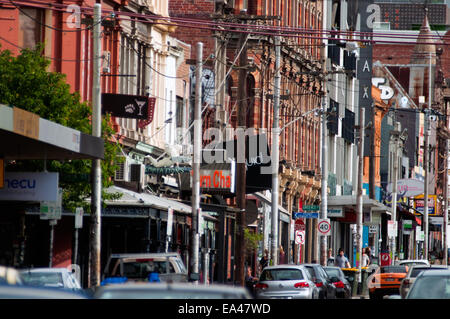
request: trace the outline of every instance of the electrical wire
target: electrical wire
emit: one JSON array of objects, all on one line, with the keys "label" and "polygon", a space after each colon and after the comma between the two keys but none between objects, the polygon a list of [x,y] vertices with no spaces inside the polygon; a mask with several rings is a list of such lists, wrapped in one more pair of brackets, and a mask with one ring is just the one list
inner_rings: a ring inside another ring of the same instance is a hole
[{"label": "electrical wire", "polygon": [[[162,24],[173,25],[181,27],[190,27],[188,26],[204,29],[208,29],[216,31],[226,31],[238,33],[247,33],[263,35],[273,35],[273,33],[267,33],[248,30],[245,31],[233,29],[235,27],[241,27],[241,24],[227,24],[211,23],[210,20],[200,19],[179,19],[171,17],[164,17],[156,15],[151,15],[111,11],[112,10],[104,10],[104,12],[113,12],[119,20],[124,18],[117,17],[121,15],[125,16],[145,19],[145,21],[139,21],[145,23],[155,23],[156,19],[158,24]],[[256,30],[264,30],[280,32],[280,36],[289,37],[298,37],[313,40],[322,40],[326,39],[347,41],[350,39],[340,39],[329,37],[315,37],[296,35],[300,33],[310,34],[323,33],[335,35],[344,35],[348,33],[344,31],[337,32],[334,30],[317,30],[305,28],[289,28],[254,25],[246,25],[250,28],[256,28]],[[398,35],[378,33],[372,33],[371,37],[404,38],[410,36],[417,40],[417,35],[411,35],[406,34]],[[399,42],[382,40],[377,41],[365,39],[359,39],[363,42],[368,43],[384,42],[385,43],[397,43]],[[353,36],[359,33],[357,32],[347,32]],[[82,8],[86,11],[92,11],[92,8]],[[418,44],[422,42],[415,41],[411,44]],[[364,32],[361,32],[360,35],[368,35]],[[164,20],[169,20],[169,22],[163,23]],[[281,32],[289,32],[296,34],[283,33]],[[24,4],[28,1],[20,1]],[[227,30],[225,27],[232,28]],[[427,37],[419,37],[424,39]],[[402,42],[406,44],[408,42]],[[33,2],[28,2],[30,4]]]},{"label": "electrical wire", "polygon": [[40,20],[35,18],[31,16],[27,13],[19,6],[13,1],[12,0],[8,0],[9,4],[10,3],[23,14],[40,25],[53,30],[55,31],[64,32],[77,32],[89,30],[91,29],[98,24],[100,24],[107,18],[111,17],[111,14],[106,16],[105,17],[100,19],[100,21],[94,24],[83,29],[63,29],[54,27],[41,22]]}]

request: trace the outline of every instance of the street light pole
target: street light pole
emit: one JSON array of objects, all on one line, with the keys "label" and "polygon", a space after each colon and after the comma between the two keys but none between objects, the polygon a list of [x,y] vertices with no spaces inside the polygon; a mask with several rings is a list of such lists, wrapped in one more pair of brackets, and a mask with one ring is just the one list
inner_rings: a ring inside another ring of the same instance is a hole
[{"label": "street light pole", "polygon": [[[392,202],[391,206],[392,220],[395,226],[397,219],[397,195],[398,173],[398,164],[399,158],[398,154],[399,146],[400,126],[400,122],[395,122],[394,139],[394,144],[393,142],[394,150],[393,170],[392,183]],[[396,252],[396,243],[397,227],[395,227],[394,234],[390,239],[390,244],[392,256],[392,259],[394,259]]]},{"label": "street light pole", "polygon": [[357,202],[357,232],[356,236],[357,242],[356,249],[356,260],[358,271],[358,282],[361,282],[362,250],[362,238],[363,204],[363,166],[364,160],[363,156],[364,134],[365,110],[360,104],[359,121],[359,130],[358,153],[358,179]]},{"label": "street light pole", "polygon": [[[101,265],[100,261],[101,239],[101,164],[100,159],[93,159],[92,164],[91,218],[90,259],[90,286],[100,286],[100,269]],[[101,4],[97,3],[94,6],[93,33],[93,74],[92,97],[93,112],[92,113],[92,135],[96,137],[101,137],[101,96],[100,73],[102,45],[101,42]]]},{"label": "street light pole", "polygon": [[[199,218],[201,213],[200,208],[200,165],[202,157],[201,155],[202,141],[202,127],[201,114],[202,92],[202,66],[203,46],[203,42],[197,42],[197,49],[196,72],[194,119],[194,143],[193,165],[192,163],[193,171],[192,196],[192,233],[191,237],[192,241],[190,262],[191,266],[190,274],[199,274]],[[194,279],[195,284],[199,282]]]},{"label": "street light pole", "polygon": [[278,215],[279,185],[278,177],[279,163],[279,137],[280,133],[279,122],[280,87],[281,83],[280,64],[281,53],[280,46],[280,37],[275,35],[275,67],[274,90],[273,120],[272,137],[272,147],[271,145],[272,153],[272,190],[271,194],[272,206],[272,242],[271,257],[273,266],[278,264],[278,229],[279,219]]}]

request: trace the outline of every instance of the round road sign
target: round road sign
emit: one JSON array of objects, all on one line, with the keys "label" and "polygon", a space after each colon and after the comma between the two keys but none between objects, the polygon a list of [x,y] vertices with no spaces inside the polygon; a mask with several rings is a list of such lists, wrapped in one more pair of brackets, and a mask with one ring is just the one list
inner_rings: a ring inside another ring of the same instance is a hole
[{"label": "round road sign", "polygon": [[294,228],[296,230],[303,231],[307,230],[306,229],[304,222],[300,219],[296,219],[295,221]]},{"label": "round road sign", "polygon": [[329,219],[319,219],[318,222],[318,230],[321,235],[330,235],[331,226],[330,223]]}]

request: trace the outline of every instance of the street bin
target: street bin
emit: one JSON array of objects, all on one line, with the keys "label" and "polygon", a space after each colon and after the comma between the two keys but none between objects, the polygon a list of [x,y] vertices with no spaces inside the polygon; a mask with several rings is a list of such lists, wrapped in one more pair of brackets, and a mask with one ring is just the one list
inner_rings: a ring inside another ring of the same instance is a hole
[{"label": "street bin", "polygon": [[362,273],[361,274],[361,282],[359,294],[361,295],[365,295],[367,290],[367,279],[370,274],[369,273],[368,267],[364,267],[362,268],[361,269]]},{"label": "street bin", "polygon": [[349,282],[352,288],[352,294],[351,292],[352,297],[357,295],[358,293],[358,279],[357,281],[358,268],[343,268],[340,270],[342,270],[346,278]]}]

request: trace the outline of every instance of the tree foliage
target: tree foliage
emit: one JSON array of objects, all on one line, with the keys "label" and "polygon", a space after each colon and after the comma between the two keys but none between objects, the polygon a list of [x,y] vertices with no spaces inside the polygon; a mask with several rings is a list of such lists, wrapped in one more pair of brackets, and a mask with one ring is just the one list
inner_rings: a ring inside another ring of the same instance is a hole
[{"label": "tree foliage", "polygon": [[[41,55],[43,45],[39,45],[34,49],[23,49],[18,56],[14,56],[9,50],[0,50],[0,103],[20,108],[37,114],[43,118],[80,131],[90,135],[92,131],[90,120],[92,112],[90,104],[81,100],[78,92],[71,93],[64,74],[47,71],[51,61]],[[46,171],[59,172],[60,185],[63,189],[63,206],[70,211],[74,211],[75,207],[83,206],[86,212],[90,210],[85,199],[91,196],[91,185],[90,180],[92,160],[74,160],[64,161],[50,160],[46,162]],[[102,184],[103,188],[111,186],[113,182],[111,178],[117,168],[115,160],[119,148],[116,144],[110,142],[114,131],[110,123],[110,119],[107,115],[102,121],[102,137],[105,142],[104,159],[102,163]],[[7,171],[42,171],[44,167],[44,160],[28,160],[8,162]],[[118,198],[117,194],[110,195],[102,191],[102,199]]]}]

